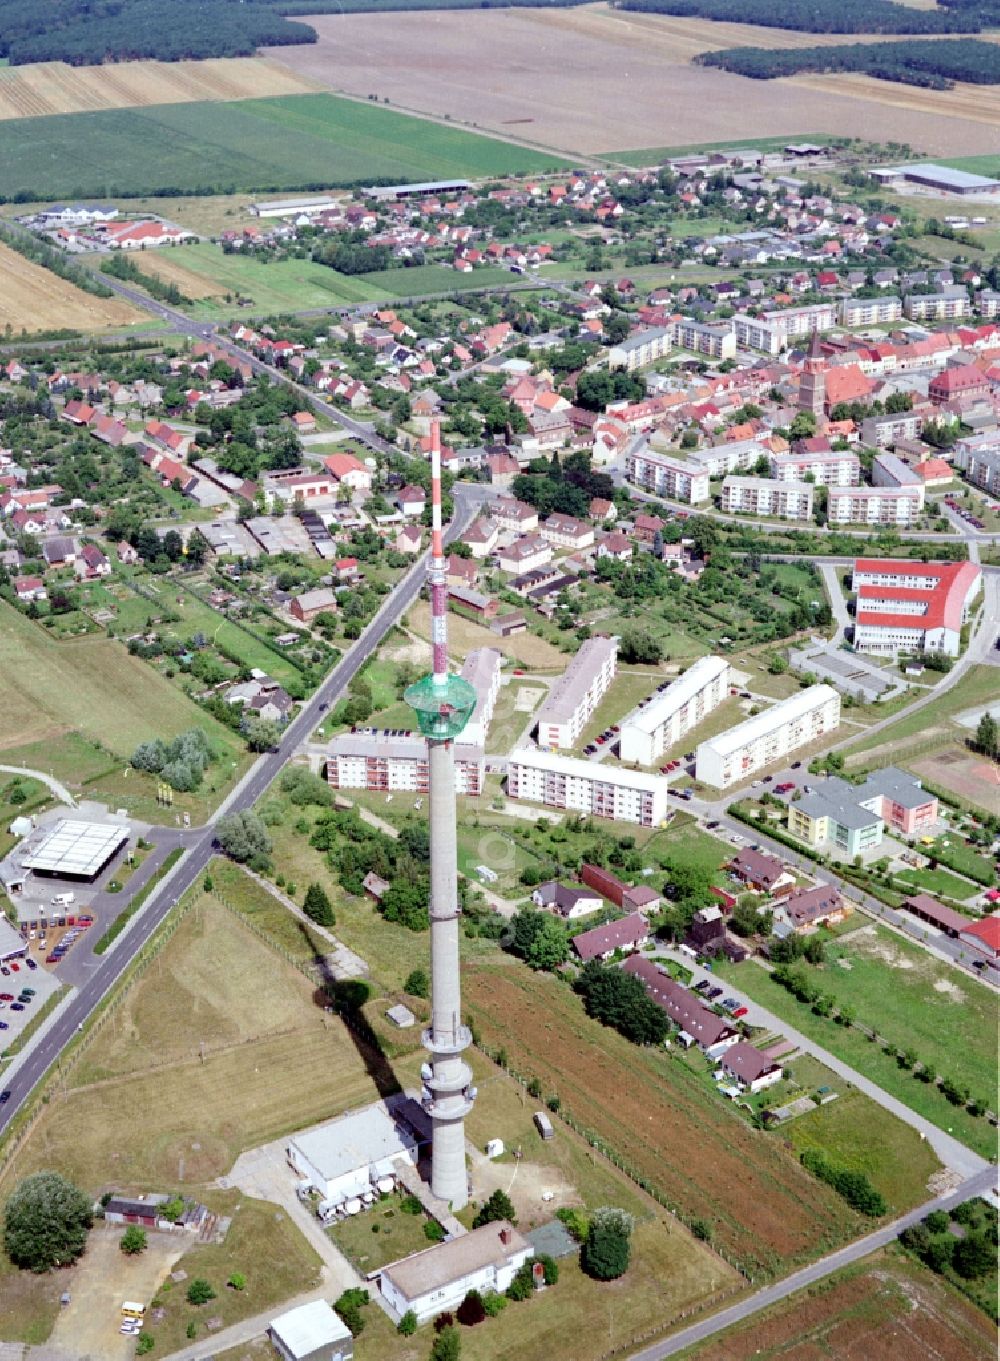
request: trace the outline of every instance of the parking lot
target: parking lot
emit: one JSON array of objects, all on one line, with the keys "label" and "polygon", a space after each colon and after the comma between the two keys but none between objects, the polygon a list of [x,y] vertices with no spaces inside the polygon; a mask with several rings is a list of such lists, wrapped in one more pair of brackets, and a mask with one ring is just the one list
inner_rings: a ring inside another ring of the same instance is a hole
[{"label": "parking lot", "polygon": [[[0,1052],[6,1049],[20,1034],[59,986],[58,981],[44,965],[39,966],[36,952],[31,952],[27,959],[9,959],[0,966]],[[30,995],[24,990],[31,989]]]}]

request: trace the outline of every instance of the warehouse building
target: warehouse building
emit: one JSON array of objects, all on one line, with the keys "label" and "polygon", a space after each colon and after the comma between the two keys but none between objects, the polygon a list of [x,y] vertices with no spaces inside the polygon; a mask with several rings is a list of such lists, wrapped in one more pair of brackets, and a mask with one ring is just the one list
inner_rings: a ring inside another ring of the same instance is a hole
[{"label": "warehouse building", "polygon": [[894,167],[877,167],[870,172],[874,178],[883,183],[892,184],[901,181],[961,196],[990,193],[1000,190],[1000,181],[935,163],[924,162]]},{"label": "warehouse building", "polygon": [[348,1328],[325,1300],[315,1300],[291,1310],[274,1319],[267,1330],[270,1340],[279,1356],[285,1361],[350,1361],[354,1354],[353,1337]]},{"label": "warehouse building", "polygon": [[659,826],[666,816],[668,781],[661,776],[631,771],[533,749],[514,750],[509,759],[507,792],[510,797],[570,811],[652,827]]},{"label": "warehouse building", "polygon": [[[340,789],[364,789],[390,793],[397,791],[427,793],[429,789],[428,747],[424,738],[412,732],[368,730],[338,735],[329,741],[326,758],[326,778],[332,787]],[[478,795],[482,790],[485,774],[485,754],[482,747],[458,742],[455,748],[455,767],[456,789],[459,794]]]},{"label": "warehouse building", "polygon": [[837,729],[840,715],[840,696],[829,685],[812,686],[789,697],[722,734],[699,744],[696,754],[696,779],[718,788],[727,788],[749,778],[755,772],[819,737]]},{"label": "warehouse building", "polygon": [[728,696],[729,664],[724,658],[709,656],[699,659],[665,689],[653,697],[645,706],[634,711],[621,725],[619,755],[623,762],[650,766],[671,746],[699,723]]},{"label": "warehouse building", "polygon": [[617,666],[618,638],[594,637],[584,642],[561,677],[553,685],[538,714],[538,743],[551,750],[573,748],[578,742],[584,728],[614,680]]}]

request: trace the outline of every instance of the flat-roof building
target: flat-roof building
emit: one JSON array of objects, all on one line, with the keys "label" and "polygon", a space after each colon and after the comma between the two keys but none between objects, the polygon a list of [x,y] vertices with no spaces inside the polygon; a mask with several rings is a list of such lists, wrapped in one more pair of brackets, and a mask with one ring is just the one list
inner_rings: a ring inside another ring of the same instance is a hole
[{"label": "flat-roof building", "polygon": [[473,686],[476,693],[476,706],[463,732],[463,737],[466,744],[478,747],[485,746],[486,737],[500,687],[501,675],[504,658],[502,652],[492,648],[479,648],[468,653],[460,677]]},{"label": "flat-roof building", "polygon": [[924,504],[925,490],[923,481],[909,465],[896,455],[891,453],[880,453],[874,457],[872,468],[872,481],[876,487],[898,487],[919,490],[919,500],[918,505],[921,510]]},{"label": "flat-roof building", "polygon": [[813,485],[807,482],[792,480],[778,480],[747,476],[732,475],[723,479],[720,508],[727,513],[742,513],[802,521],[811,519],[813,511]]},{"label": "flat-roof building", "polygon": [[[370,731],[340,734],[331,739],[327,747],[326,767],[328,783],[334,788],[427,793],[429,789],[429,760],[426,740],[418,734],[406,731]],[[485,755],[482,747],[458,742],[455,749],[456,790],[459,794],[477,795],[481,792],[485,775]]]},{"label": "flat-roof building", "polygon": [[756,771],[817,738],[836,729],[840,715],[840,696],[828,685],[814,685],[791,696],[714,738],[701,742],[696,752],[696,779],[718,788],[727,788],[749,777]]},{"label": "flat-roof building", "polygon": [[594,637],[585,641],[564,672],[553,685],[539,712],[537,729],[539,745],[549,749],[569,749],[577,744],[585,726],[614,680],[617,664],[618,638]]},{"label": "flat-roof building", "polygon": [[354,1354],[353,1337],[346,1325],[325,1300],[316,1300],[300,1306],[281,1315],[270,1323],[268,1334],[273,1346],[283,1361],[350,1361]]},{"label": "flat-roof building", "polygon": [[626,451],[626,477],[641,488],[666,498],[693,504],[708,500],[710,492],[710,476],[705,469],[677,458],[666,457],[652,452],[645,443],[640,443],[639,447]]},{"label": "flat-roof building", "polygon": [[405,1098],[389,1098],[297,1134],[290,1138],[285,1150],[287,1162],[303,1182],[307,1182],[327,1201],[338,1203],[376,1191],[379,1181],[395,1176],[401,1165],[416,1166],[420,1137],[416,1131],[423,1128],[422,1113],[416,1103]]},{"label": "flat-roof building", "polygon": [[1000,181],[936,163],[923,162],[893,167],[879,167],[872,170],[872,176],[884,182],[903,181],[961,196],[994,192],[1000,189]]},{"label": "flat-roof building", "polygon": [[844,488],[831,487],[828,492],[828,522],[832,525],[857,523],[864,524],[909,526],[918,518],[924,499],[924,489],[921,483],[913,486],[859,486]]},{"label": "flat-roof building", "polygon": [[458,1306],[472,1288],[482,1293],[503,1293],[510,1285],[518,1269],[535,1254],[531,1243],[506,1221],[489,1223],[444,1243],[431,1247],[383,1268],[378,1279],[381,1294],[398,1318],[412,1309],[419,1323]]},{"label": "flat-roof building", "polygon": [[855,561],[852,585],[857,594],[853,643],[857,651],[893,656],[900,652],[931,651],[957,657],[961,646],[961,629],[970,617],[971,608],[982,587],[982,569],[973,562],[927,563],[876,559]]},{"label": "flat-roof building", "polygon": [[814,485],[848,486],[857,484],[860,480],[860,461],[856,455],[848,451],[831,450],[812,452],[800,450],[782,454],[772,454],[770,458],[771,478],[781,482],[802,482],[808,474],[812,476]]},{"label": "flat-roof building", "polygon": [[669,327],[647,329],[629,336],[608,350],[608,367],[613,370],[622,368],[629,372],[649,365],[669,353],[671,349],[673,330]]},{"label": "flat-roof building", "polygon": [[621,725],[619,753],[622,762],[652,765],[660,755],[700,722],[728,696],[729,663],[724,658],[709,656],[698,659],[663,691],[655,695],[645,706],[634,711]]},{"label": "flat-roof building", "polygon": [[529,749],[518,749],[511,753],[508,762],[508,796],[514,798],[609,819],[632,822],[649,827],[658,826],[666,816],[668,782],[664,777],[605,766],[599,763],[565,757],[554,753]]},{"label": "flat-roof building", "polygon": [[94,823],[64,819],[56,823],[21,861],[23,867],[43,876],[88,881],[95,880],[128,841],[129,833],[127,828],[116,824]]}]

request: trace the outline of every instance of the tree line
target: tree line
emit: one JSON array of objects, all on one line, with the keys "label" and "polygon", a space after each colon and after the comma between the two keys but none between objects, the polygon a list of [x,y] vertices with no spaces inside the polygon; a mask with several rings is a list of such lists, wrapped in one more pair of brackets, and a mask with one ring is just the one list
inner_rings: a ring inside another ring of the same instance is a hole
[{"label": "tree line", "polygon": [[846,72],[865,74],[886,80],[940,90],[950,89],[955,81],[982,84],[1000,84],[1000,65],[995,44],[970,38],[945,41],[905,41],[885,43],[861,43],[842,46],[771,50],[752,47],[733,48],[703,53],[694,59],[700,64],[716,67],[753,79],[771,79],[790,76],[806,71],[823,73]]},{"label": "tree line", "polygon": [[838,0],[820,5],[813,0],[621,0],[621,9],[719,21],[759,25],[781,29],[817,33],[976,33],[996,19],[998,7],[995,1],[964,7],[958,12],[937,9],[921,10],[890,0]]}]

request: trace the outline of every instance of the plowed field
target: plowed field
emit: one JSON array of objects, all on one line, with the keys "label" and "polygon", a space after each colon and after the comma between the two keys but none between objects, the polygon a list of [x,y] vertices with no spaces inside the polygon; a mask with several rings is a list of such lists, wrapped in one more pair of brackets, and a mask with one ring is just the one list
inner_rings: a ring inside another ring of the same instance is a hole
[{"label": "plowed field", "polygon": [[545,1090],[555,1091],[573,1118],[601,1137],[686,1216],[704,1219],[712,1226],[712,1241],[754,1273],[812,1258],[857,1234],[861,1223],[828,1189],[806,1173],[776,1138],[754,1130],[680,1063],[659,1051],[639,1049],[585,1016],[578,998],[553,980],[518,968],[466,971],[466,1002],[486,1045],[505,1048],[512,1066],[521,1073],[539,1077]]},{"label": "plowed field", "polygon": [[303,93],[316,89],[314,82],[264,58],[233,58],[175,62],[135,61],[92,67],[74,67],[58,61],[0,69],[0,120],[160,104],[236,100]]}]

